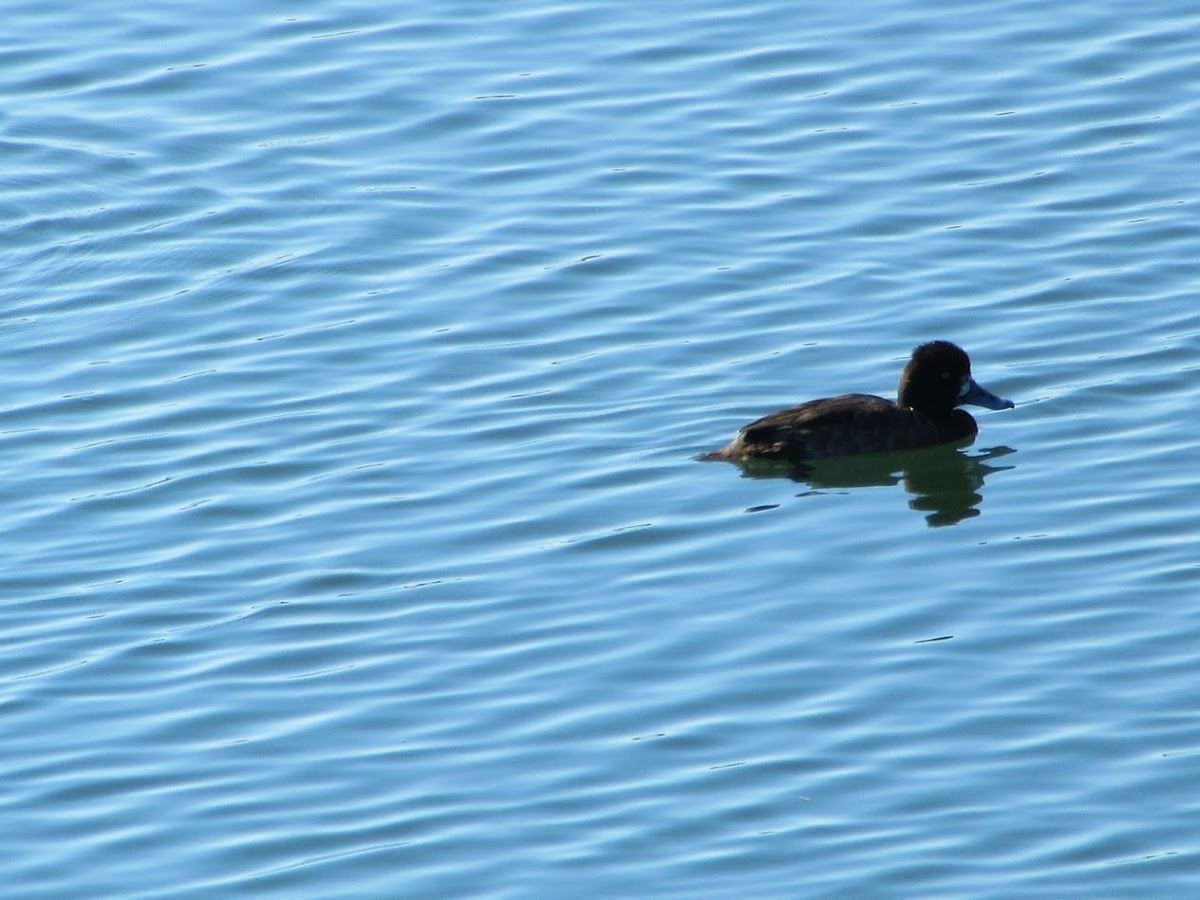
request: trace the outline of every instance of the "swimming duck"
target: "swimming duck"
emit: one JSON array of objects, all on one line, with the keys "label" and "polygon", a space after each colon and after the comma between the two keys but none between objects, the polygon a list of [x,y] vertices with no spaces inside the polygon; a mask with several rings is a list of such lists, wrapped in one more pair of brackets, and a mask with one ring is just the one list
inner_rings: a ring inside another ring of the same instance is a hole
[{"label": "swimming duck", "polygon": [[755,459],[772,459],[798,463],[802,461],[873,452],[909,450],[957,441],[977,435],[978,427],[972,415],[956,407],[967,404],[994,410],[1014,408],[1015,404],[986,390],[972,379],[969,356],[954,343],[938,340],[916,346],[899,379],[898,402],[867,394],[849,394],[814,400],[770,414],[743,427],[727,446],[699,457],[705,460],[745,461]]}]

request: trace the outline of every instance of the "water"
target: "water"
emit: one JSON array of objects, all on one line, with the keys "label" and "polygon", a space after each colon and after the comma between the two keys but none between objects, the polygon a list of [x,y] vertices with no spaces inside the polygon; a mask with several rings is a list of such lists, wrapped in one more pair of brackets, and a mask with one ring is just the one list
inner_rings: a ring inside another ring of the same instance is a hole
[{"label": "water", "polygon": [[[1197,14],[1185,3],[942,4],[664,4],[188,5],[166,2],[58,11],[16,2],[5,7],[0,362],[7,394],[0,422],[5,551],[0,875],[9,896],[798,897],[1182,897],[1200,876],[1196,652],[1200,628],[1191,422],[1197,401]],[[936,336],[963,344],[982,383],[1017,402],[1015,411],[981,412],[976,444],[930,456],[827,467],[807,485],[694,461],[756,415],[844,389],[888,394],[912,345]]]}]

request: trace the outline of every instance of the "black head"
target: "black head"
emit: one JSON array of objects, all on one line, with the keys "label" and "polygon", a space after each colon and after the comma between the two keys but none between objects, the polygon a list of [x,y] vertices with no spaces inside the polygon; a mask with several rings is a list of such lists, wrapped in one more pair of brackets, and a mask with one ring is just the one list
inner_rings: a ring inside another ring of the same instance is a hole
[{"label": "black head", "polygon": [[917,346],[901,374],[898,393],[899,406],[916,410],[932,417],[946,417],[957,406],[967,404],[982,406],[991,409],[1011,408],[1016,404],[988,392],[972,379],[969,356],[959,346],[947,341],[934,341]]}]

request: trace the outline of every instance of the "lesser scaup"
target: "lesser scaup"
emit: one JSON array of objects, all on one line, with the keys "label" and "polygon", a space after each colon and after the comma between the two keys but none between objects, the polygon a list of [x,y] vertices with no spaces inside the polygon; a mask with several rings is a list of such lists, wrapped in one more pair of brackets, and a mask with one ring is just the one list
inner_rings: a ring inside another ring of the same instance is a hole
[{"label": "lesser scaup", "polygon": [[770,414],[745,426],[727,446],[699,457],[705,460],[745,461],[755,459],[775,459],[794,463],[853,454],[917,449],[974,437],[979,428],[971,415],[955,407],[968,404],[995,410],[1013,408],[1015,404],[984,389],[971,376],[969,355],[949,341],[933,341],[916,347],[900,376],[897,403],[874,395],[850,394],[815,400]]}]

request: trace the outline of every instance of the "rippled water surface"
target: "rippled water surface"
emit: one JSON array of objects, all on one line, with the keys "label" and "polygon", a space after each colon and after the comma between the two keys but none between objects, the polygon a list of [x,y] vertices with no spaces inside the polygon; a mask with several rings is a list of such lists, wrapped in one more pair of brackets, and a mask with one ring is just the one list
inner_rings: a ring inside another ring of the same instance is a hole
[{"label": "rippled water surface", "polygon": [[[1195,479],[1200,257],[1200,15],[1189,2],[797,3],[217,3],[6,5],[3,42],[0,487],[4,531],[0,878],[9,897],[1187,897],[1200,879],[1200,586]],[[821,466],[804,481],[693,459],[757,416],[793,402],[848,390],[889,394],[911,347],[938,336],[968,348],[979,380],[1018,407],[980,413],[974,446]]]}]

